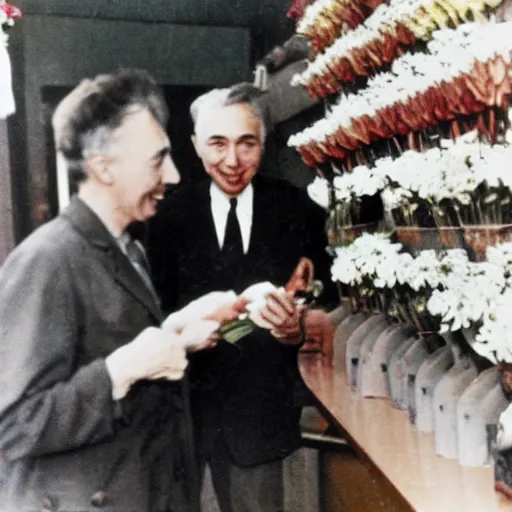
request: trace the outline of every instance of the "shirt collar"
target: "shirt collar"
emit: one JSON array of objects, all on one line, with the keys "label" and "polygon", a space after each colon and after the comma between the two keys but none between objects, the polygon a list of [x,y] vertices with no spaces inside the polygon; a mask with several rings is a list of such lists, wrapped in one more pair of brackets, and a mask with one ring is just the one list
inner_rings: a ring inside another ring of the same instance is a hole
[{"label": "shirt collar", "polygon": [[120,236],[116,238],[116,240],[122,251],[126,254],[127,252],[127,246],[131,240],[131,236],[128,232],[124,231]]},{"label": "shirt collar", "polygon": [[[252,212],[253,196],[254,192],[252,183],[249,183],[245,189],[237,196],[237,214],[244,213],[248,214]],[[211,202],[224,211],[229,211],[230,207],[229,196],[226,194],[212,181],[210,187],[210,192]]]}]

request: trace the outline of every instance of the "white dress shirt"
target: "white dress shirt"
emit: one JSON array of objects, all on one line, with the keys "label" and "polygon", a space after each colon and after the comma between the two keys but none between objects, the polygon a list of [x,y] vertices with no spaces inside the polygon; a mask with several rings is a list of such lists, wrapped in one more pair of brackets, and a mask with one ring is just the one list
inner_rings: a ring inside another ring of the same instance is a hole
[{"label": "white dress shirt", "polygon": [[[221,249],[223,247],[228,214],[230,209],[230,199],[213,181],[210,188],[211,209],[218,241]],[[252,225],[253,209],[253,185],[250,183],[237,198],[236,214],[240,227],[243,245],[244,253],[248,253]]]}]

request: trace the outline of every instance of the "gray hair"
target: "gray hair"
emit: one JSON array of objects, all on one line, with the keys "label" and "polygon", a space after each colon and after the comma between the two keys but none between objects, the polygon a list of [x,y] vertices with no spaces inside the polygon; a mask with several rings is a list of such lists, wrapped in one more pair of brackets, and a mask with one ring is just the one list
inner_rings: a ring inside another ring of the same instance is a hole
[{"label": "gray hair", "polygon": [[159,87],[150,75],[144,71],[132,69],[84,80],[64,98],[58,106],[52,118],[56,150],[64,159],[67,165],[70,181],[77,183],[84,181],[87,177],[84,170],[84,161],[88,155],[104,152],[111,143],[113,131],[121,125],[125,117],[136,108],[148,109],[162,127],[166,128],[168,112],[165,100]]},{"label": "gray hair", "polygon": [[229,88],[219,89],[214,89],[198,97],[192,104],[190,108],[190,112],[194,125],[194,129],[197,135],[197,129],[200,124],[202,118],[211,109],[238,104],[245,104],[249,106],[256,117],[260,119],[261,135],[261,141],[264,142],[269,124],[269,119],[265,99],[265,93],[258,88],[248,83],[240,83]]}]

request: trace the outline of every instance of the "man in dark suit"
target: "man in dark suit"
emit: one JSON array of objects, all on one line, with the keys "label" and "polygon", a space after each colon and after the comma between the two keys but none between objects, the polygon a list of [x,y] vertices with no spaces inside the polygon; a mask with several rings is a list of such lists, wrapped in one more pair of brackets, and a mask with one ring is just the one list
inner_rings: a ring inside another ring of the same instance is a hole
[{"label": "man in dark suit", "polygon": [[[234,289],[238,293],[257,282],[268,281],[277,286],[285,285],[303,255],[313,259],[319,279],[329,280],[329,261],[325,251],[324,212],[310,201],[304,192],[288,184],[257,175],[263,150],[265,131],[264,113],[259,102],[260,92],[246,83],[229,89],[215,90],[197,99],[191,107],[195,128],[193,142],[210,180],[183,188],[166,200],[150,225],[149,253],[164,311],[172,311],[189,301],[212,290]],[[260,328],[233,345],[222,340],[215,348],[193,355],[190,374],[192,414],[195,427],[197,453],[201,471],[209,464],[218,501],[223,512],[266,512],[283,510],[282,460],[300,445],[299,421],[300,409],[293,400],[298,375],[297,356],[301,342],[298,311],[292,297],[284,293],[273,293],[261,313],[266,329]],[[315,326],[320,335],[331,328],[326,315],[316,313]]]},{"label": "man in dark suit", "polygon": [[[196,318],[192,326],[173,318],[180,331],[159,328],[163,319],[141,247],[128,236],[126,229],[133,221],[144,221],[155,213],[157,203],[163,196],[164,182],[179,182],[179,175],[170,158],[169,142],[164,129],[167,115],[164,99],[154,81],[143,72],[126,71],[83,81],[57,108],[53,122],[57,150],[67,162],[72,178],[78,181],[79,194],[58,217],[36,231],[14,250],[0,271],[0,511],[7,512],[46,510],[80,512],[102,509],[117,512],[181,512],[189,510],[190,492],[186,462],[191,447],[179,417],[187,413],[187,401],[179,381],[187,364],[185,347],[205,342],[220,323]],[[203,306],[212,307],[211,301],[199,299]]]}]

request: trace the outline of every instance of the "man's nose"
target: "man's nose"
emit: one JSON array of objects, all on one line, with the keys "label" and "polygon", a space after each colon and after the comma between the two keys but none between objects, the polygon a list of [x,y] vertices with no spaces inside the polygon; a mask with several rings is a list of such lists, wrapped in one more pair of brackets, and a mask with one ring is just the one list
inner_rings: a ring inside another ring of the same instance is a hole
[{"label": "man's nose", "polygon": [[170,155],[166,155],[163,165],[163,176],[162,180],[164,184],[176,184],[180,182],[180,174],[173,161]]},{"label": "man's nose", "polygon": [[236,145],[233,144],[228,146],[225,160],[225,164],[229,167],[237,167],[239,162]]}]

